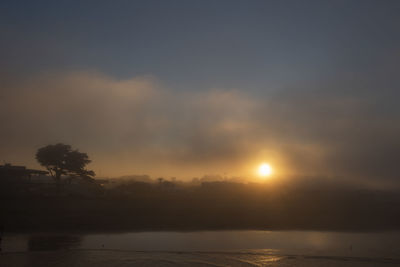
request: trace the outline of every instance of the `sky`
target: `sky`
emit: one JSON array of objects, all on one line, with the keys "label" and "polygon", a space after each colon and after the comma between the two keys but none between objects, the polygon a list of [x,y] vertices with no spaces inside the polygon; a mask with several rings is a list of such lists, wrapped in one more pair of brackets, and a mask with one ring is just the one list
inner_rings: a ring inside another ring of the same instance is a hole
[{"label": "sky", "polygon": [[400,2],[387,0],[377,1],[255,1],[159,1],[0,1],[0,161],[40,168],[34,159],[36,150],[45,145],[63,142],[89,155],[93,162],[88,167],[101,176],[116,176],[132,174],[149,174],[153,176],[188,178],[211,174],[231,176],[251,176],[261,162],[270,162],[277,176],[335,177],[359,183],[382,185],[400,184],[398,168],[400,149],[400,107],[397,103],[400,96]]}]

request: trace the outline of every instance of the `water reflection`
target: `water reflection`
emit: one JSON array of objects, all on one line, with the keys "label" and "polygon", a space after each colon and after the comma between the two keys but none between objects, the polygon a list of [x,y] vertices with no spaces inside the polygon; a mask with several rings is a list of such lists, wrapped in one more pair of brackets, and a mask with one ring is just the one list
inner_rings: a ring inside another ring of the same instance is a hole
[{"label": "water reflection", "polygon": [[97,234],[79,235],[57,234],[11,235],[5,236],[3,244],[5,252],[20,251],[37,251],[72,250],[78,253],[78,251],[97,250],[103,254],[110,250],[114,251],[173,252],[214,252],[233,251],[243,253],[250,253],[254,255],[311,255],[357,257],[383,257],[400,258],[400,232],[368,233],[353,233],[290,231],[271,232],[267,231],[205,231],[203,232],[146,232],[111,234]]},{"label": "water reflection", "polygon": [[105,249],[146,251],[246,251],[255,251],[265,254],[325,255],[346,256],[357,256],[380,257],[384,256],[393,257],[400,257],[400,248],[399,244],[400,236],[400,232],[364,233],[350,233],[328,232],[304,231],[205,231],[201,232],[150,232],[115,234],[105,234],[89,235],[84,238],[81,245],[82,248],[100,248],[103,244]]}]

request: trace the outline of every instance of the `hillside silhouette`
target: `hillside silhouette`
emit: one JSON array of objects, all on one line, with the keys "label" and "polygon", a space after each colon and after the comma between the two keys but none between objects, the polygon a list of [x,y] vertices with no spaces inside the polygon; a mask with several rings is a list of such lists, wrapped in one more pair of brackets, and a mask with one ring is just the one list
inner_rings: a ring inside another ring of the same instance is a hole
[{"label": "hillside silhouette", "polygon": [[381,191],[341,184],[323,183],[243,183],[228,181],[204,181],[198,180],[194,182],[170,181],[162,178],[152,179],[148,176],[134,176],[121,179],[101,179],[76,182],[71,182],[66,179],[61,192],[57,192],[55,183],[13,182],[2,179],[0,193],[0,221],[6,232],[97,231],[187,230],[228,229],[275,229],[331,230],[352,231],[387,230],[400,229],[400,196],[397,191],[381,190]]}]

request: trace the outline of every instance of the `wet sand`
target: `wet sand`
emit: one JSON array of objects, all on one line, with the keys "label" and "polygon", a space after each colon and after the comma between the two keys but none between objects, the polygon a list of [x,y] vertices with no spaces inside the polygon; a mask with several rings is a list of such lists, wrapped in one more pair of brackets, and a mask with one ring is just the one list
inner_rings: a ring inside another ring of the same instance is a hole
[{"label": "wet sand", "polygon": [[399,266],[400,260],[385,258],[349,257],[312,256],[292,255],[272,255],[253,252],[158,252],[132,251],[105,250],[67,250],[51,252],[49,251],[29,252],[11,252],[0,254],[0,266],[5,266],[9,267],[20,266],[32,267],[41,266],[66,267],[83,266],[92,267],[150,266],[274,266],[278,267],[283,266],[325,266]]}]

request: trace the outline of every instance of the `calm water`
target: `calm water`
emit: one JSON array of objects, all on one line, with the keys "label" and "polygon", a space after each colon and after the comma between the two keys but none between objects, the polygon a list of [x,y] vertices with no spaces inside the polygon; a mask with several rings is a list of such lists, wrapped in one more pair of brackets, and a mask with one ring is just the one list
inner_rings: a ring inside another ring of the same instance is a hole
[{"label": "calm water", "polygon": [[152,232],[109,234],[72,235],[60,234],[6,235],[3,240],[0,262],[8,265],[21,266],[79,266],[83,263],[87,266],[137,266],[143,265],[160,266],[178,265],[259,266],[271,265],[276,266],[302,266],[324,266],[331,264],[335,266],[400,266],[400,232],[370,233],[349,233],[297,231],[204,231],[202,232]]}]

